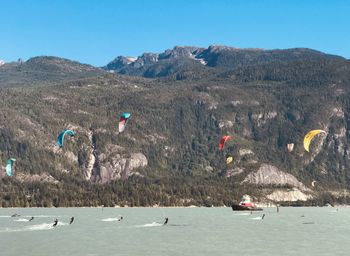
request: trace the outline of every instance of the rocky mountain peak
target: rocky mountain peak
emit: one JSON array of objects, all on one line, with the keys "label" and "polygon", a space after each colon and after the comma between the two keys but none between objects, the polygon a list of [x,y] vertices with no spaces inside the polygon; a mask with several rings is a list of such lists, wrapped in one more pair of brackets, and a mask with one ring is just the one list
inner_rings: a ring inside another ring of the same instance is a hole
[{"label": "rocky mountain peak", "polygon": [[159,56],[159,54],[155,53],[145,53],[141,55],[143,56],[138,57],[137,60],[133,63],[133,67],[137,68],[141,67],[145,65],[153,64],[157,62],[158,62]]},{"label": "rocky mountain peak", "polygon": [[135,76],[154,77],[171,76],[183,79],[196,70],[195,74],[208,74],[208,68],[214,68],[213,72],[219,72],[241,68],[245,68],[253,66],[265,65],[269,63],[280,63],[293,65],[293,62],[301,61],[305,62],[314,61],[345,60],[341,57],[327,54],[321,52],[305,48],[282,49],[268,50],[253,48],[241,48],[219,45],[211,45],[207,48],[191,46],[176,46],[172,49],[168,49],[161,53],[144,53],[135,60],[128,57],[124,57],[120,56],[105,66],[104,69],[115,72]]},{"label": "rocky mountain peak", "polygon": [[163,59],[167,59],[186,58],[195,58],[198,53],[204,50],[203,48],[194,47],[190,46],[176,46],[172,49],[169,49],[164,52],[160,54],[160,58]]},{"label": "rocky mountain peak", "polygon": [[136,61],[137,59],[138,58],[130,57],[119,56],[114,59],[114,60],[107,64],[107,69],[112,70],[114,70],[119,69]]}]

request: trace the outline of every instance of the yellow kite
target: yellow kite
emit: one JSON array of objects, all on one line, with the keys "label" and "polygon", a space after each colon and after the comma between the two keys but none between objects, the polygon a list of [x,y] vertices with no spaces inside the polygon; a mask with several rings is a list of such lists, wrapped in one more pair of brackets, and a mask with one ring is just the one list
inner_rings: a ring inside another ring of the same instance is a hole
[{"label": "yellow kite", "polygon": [[303,143],[304,143],[304,147],[307,152],[309,152],[309,150],[310,144],[313,138],[317,135],[321,133],[327,134],[326,133],[324,130],[312,130],[305,135]]}]

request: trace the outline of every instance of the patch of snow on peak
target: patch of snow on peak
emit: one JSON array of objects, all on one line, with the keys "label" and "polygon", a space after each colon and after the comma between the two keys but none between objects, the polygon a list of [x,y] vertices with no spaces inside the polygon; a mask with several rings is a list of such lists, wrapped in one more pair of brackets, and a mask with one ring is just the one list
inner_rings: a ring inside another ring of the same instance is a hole
[{"label": "patch of snow on peak", "polygon": [[207,65],[207,62],[202,58],[197,58],[197,56],[192,53],[190,53],[189,58],[193,59],[194,60],[198,61],[203,65]]},{"label": "patch of snow on peak", "polygon": [[128,64],[135,62],[137,59],[137,57],[126,57],[127,63]]},{"label": "patch of snow on peak", "polygon": [[200,58],[196,60],[198,60],[202,65],[207,65],[207,63],[204,59]]}]

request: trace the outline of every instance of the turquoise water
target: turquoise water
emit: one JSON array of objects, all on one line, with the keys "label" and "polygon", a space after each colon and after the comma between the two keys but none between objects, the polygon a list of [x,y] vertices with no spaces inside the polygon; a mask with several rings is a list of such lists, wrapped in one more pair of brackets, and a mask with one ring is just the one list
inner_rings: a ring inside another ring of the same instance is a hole
[{"label": "turquoise water", "polygon": [[[341,208],[337,211],[333,208],[281,208],[278,214],[274,208],[265,209],[261,212],[248,213],[234,212],[229,208],[103,208],[48,208],[16,208],[12,209],[0,209],[0,256],[21,255],[32,256],[49,255],[82,255],[86,256],[99,255],[150,255],[154,256],[167,255],[315,255],[350,255],[350,208]],[[52,228],[54,217],[59,219],[58,227]],[[169,225],[163,226],[164,218],[169,216]],[[69,225],[70,216],[76,217],[73,224]],[[15,218],[9,217],[16,212],[22,216]],[[35,219],[29,223],[28,219],[33,215]],[[262,213],[266,213],[265,219],[261,219]],[[119,217],[123,215],[123,221],[118,221]]]}]

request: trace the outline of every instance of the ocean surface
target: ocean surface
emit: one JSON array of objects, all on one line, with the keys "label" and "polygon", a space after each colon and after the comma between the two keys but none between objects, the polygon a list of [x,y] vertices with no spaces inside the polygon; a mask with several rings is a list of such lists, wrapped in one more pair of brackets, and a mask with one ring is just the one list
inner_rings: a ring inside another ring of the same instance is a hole
[{"label": "ocean surface", "polygon": [[[293,208],[285,207],[277,213],[275,208],[266,208],[261,212],[234,212],[229,208],[51,208],[22,208],[0,209],[0,256],[16,255],[35,256],[48,255],[67,256],[146,255],[158,256],[173,255],[279,255],[285,256],[290,255],[350,255],[350,208],[342,207],[338,209],[326,207],[320,208]],[[162,225],[166,217],[170,218],[168,225]],[[55,217],[59,221],[56,227],[52,227]],[[72,216],[76,219],[70,226],[69,221]],[[11,217],[14,213],[20,214],[20,217]],[[33,216],[33,221],[27,221]],[[265,214],[264,220],[261,215]],[[118,221],[122,215],[122,220]]]}]

